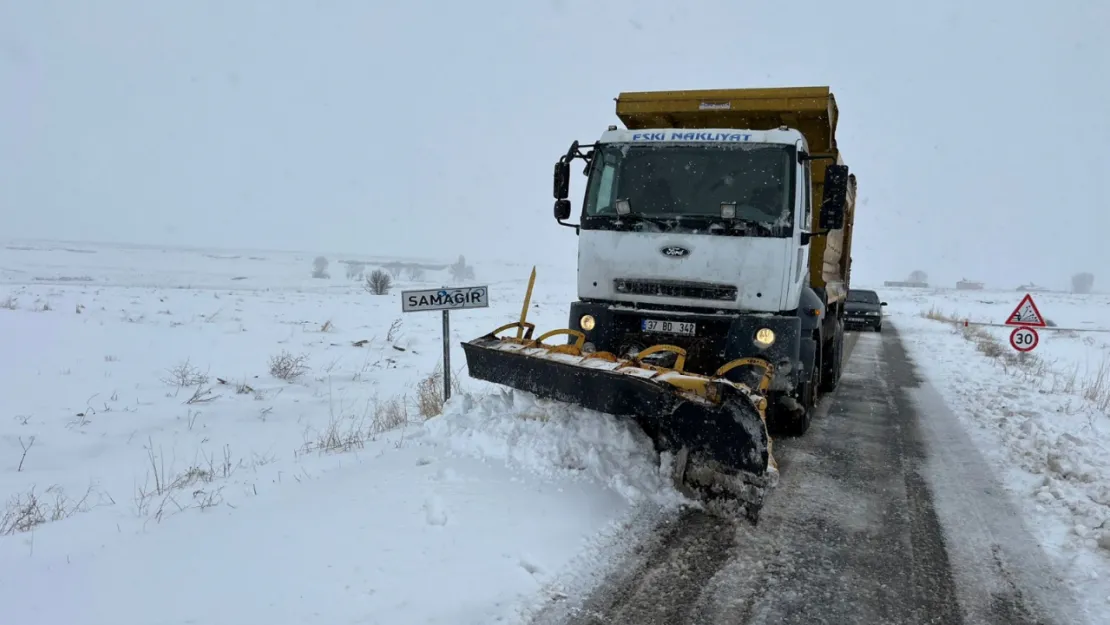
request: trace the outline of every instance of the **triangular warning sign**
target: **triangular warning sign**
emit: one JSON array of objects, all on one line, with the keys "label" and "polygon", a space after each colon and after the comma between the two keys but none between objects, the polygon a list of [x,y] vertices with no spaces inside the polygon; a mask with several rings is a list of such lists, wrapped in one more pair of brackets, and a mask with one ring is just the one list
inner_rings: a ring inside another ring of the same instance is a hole
[{"label": "triangular warning sign", "polygon": [[1046,323],[1033,300],[1031,294],[1027,293],[1020,302],[1008,318],[1004,325],[1016,326],[1035,327],[1046,327]]}]

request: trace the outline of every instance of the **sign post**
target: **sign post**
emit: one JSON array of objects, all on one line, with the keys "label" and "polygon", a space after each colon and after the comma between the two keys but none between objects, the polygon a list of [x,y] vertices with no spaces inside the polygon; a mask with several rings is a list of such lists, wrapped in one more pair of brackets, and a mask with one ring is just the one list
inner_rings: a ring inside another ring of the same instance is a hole
[{"label": "sign post", "polygon": [[449,311],[445,308],[442,312],[443,359],[443,369],[444,401],[446,402],[450,397],[451,380],[450,353],[450,319]]},{"label": "sign post", "polygon": [[1039,336],[1035,328],[1043,328],[1048,326],[1036,305],[1030,293],[1026,294],[1006,320],[1005,325],[1015,327],[1010,336],[1009,342],[1014,349],[1022,353],[1031,352],[1039,343]]},{"label": "sign post", "polygon": [[444,402],[450,399],[451,378],[450,359],[450,310],[489,308],[488,286],[470,286],[465,287],[402,291],[402,313],[434,311],[442,311]]}]

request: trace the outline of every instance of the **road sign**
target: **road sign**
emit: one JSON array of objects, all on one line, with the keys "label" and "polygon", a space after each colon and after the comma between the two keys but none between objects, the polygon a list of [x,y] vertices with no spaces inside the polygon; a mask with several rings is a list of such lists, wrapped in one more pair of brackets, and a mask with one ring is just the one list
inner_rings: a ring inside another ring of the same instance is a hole
[{"label": "road sign", "polygon": [[451,376],[450,359],[450,325],[449,314],[450,310],[485,308],[489,307],[488,286],[473,286],[469,287],[448,288],[444,287],[439,289],[402,291],[402,312],[442,311],[443,371],[444,401],[450,399]]},{"label": "road sign", "polygon": [[446,310],[485,308],[489,307],[488,286],[473,286],[471,287],[445,288],[424,290],[402,291],[402,312],[412,312]]},{"label": "road sign", "polygon": [[1009,339],[1012,347],[1019,352],[1030,352],[1039,344],[1039,336],[1035,329],[1031,327],[1022,327],[1016,327],[1011,334]]},{"label": "road sign", "polygon": [[1004,325],[1014,326],[1033,327],[1047,327],[1046,323],[1033,300],[1031,294],[1027,293],[1026,294],[1008,318]]}]

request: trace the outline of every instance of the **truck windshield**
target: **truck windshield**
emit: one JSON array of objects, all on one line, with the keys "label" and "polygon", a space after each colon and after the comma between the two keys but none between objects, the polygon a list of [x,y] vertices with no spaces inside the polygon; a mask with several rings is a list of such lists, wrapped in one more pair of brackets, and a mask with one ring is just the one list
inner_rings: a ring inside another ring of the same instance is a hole
[{"label": "truck windshield", "polygon": [[669,220],[683,222],[720,222],[725,227],[721,214],[721,203],[736,203],[735,221],[762,226],[756,233],[768,236],[791,236],[793,229],[795,159],[792,146],[772,144],[692,144],[648,145],[610,144],[601,147],[596,155],[589,182],[585,204],[584,226],[589,227],[588,222],[609,222],[618,217],[615,206],[617,200],[628,200],[631,212],[642,222],[657,223]]}]

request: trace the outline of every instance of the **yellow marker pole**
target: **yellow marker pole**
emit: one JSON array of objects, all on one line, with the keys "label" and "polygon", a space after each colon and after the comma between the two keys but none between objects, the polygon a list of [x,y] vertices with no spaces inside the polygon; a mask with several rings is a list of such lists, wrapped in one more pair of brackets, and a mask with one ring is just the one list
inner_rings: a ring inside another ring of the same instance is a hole
[{"label": "yellow marker pole", "polygon": [[519,321],[521,325],[518,327],[517,334],[517,339],[522,339],[524,331],[524,324],[527,318],[528,310],[536,276],[536,268],[533,266],[530,276]]}]

